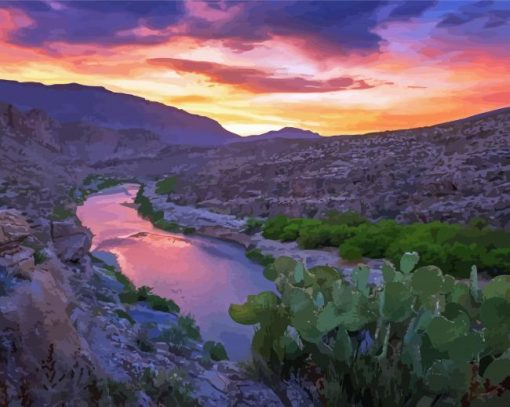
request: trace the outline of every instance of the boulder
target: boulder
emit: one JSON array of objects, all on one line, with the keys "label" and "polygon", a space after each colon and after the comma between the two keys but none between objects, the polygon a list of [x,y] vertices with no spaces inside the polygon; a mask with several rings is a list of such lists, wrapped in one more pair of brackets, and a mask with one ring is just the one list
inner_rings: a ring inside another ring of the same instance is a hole
[{"label": "boulder", "polygon": [[62,221],[53,221],[51,231],[53,242],[58,256],[64,261],[78,261],[88,253],[92,242],[92,235],[90,231],[77,223],[76,219],[67,219]]},{"label": "boulder", "polygon": [[32,273],[35,267],[33,254],[35,252],[30,248],[21,246],[20,243],[30,235],[31,231],[30,227],[25,218],[16,210],[6,209],[8,210],[0,210],[0,268],[5,269],[8,274],[26,279],[30,279]]},{"label": "boulder", "polygon": [[30,248],[19,246],[15,248],[0,253],[0,268],[4,267],[8,274],[25,279],[31,279],[31,275],[35,268],[34,251]]},{"label": "boulder", "polygon": [[30,235],[30,226],[21,213],[16,210],[8,209],[2,209],[0,212],[0,253],[3,247],[16,245]]}]

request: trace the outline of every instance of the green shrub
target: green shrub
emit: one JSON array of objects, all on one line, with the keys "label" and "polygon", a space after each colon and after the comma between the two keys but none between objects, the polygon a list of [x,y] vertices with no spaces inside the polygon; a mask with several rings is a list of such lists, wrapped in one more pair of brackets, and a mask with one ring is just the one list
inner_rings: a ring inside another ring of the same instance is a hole
[{"label": "green shrub", "polygon": [[340,245],[339,251],[339,255],[344,259],[349,261],[353,261],[360,260],[362,257],[362,249],[349,242],[347,242]]},{"label": "green shrub", "polygon": [[144,301],[148,300],[149,296],[153,295],[152,292],[152,288],[147,286],[142,286],[137,289],[137,300],[140,301]]},{"label": "green shrub", "polygon": [[74,216],[74,214],[73,210],[66,208],[62,206],[58,206],[53,209],[52,215],[51,213],[50,218],[50,220],[57,221],[61,221],[70,218]]},{"label": "green shrub", "polygon": [[222,343],[212,341],[208,341],[204,343],[204,351],[209,358],[214,361],[217,361],[228,360],[228,356],[226,351]]},{"label": "green shrub", "polygon": [[196,231],[197,230],[193,227],[185,227],[182,229],[182,233],[185,235],[190,235],[195,233]]},{"label": "green shrub", "polygon": [[435,266],[419,266],[421,260],[416,253],[407,253],[398,260],[399,269],[386,262],[382,270],[384,281],[380,286],[370,286],[370,269],[366,266],[359,266],[353,270],[350,284],[336,270],[325,266],[308,270],[305,266],[290,258],[277,258],[274,264],[277,293],[268,291],[249,296],[244,304],[231,304],[229,313],[233,320],[243,325],[257,325],[251,349],[276,374],[285,379],[293,375],[308,377],[302,361],[313,367],[315,382],[325,384],[318,388],[327,405],[365,405],[384,406],[429,405],[434,398],[443,405],[482,405],[486,400],[498,406],[499,397],[509,398],[508,375],[510,367],[510,276],[497,276],[482,289],[478,285],[478,275],[475,267],[471,267],[469,283],[458,281]]},{"label": "green shrub", "polygon": [[244,229],[243,231],[248,234],[251,235],[256,233],[259,232],[264,224],[264,222],[265,221],[254,218],[248,218]]},{"label": "green shrub", "polygon": [[145,370],[140,381],[144,392],[148,395],[157,406],[199,407],[199,403],[192,398],[193,387],[185,371],[177,368],[170,371],[159,370],[154,372],[149,369]]},{"label": "green shrub", "polygon": [[132,325],[136,323],[136,321],[125,311],[120,309],[116,309],[118,310],[115,310],[116,315],[120,318],[128,320]]},{"label": "green shrub", "polygon": [[160,194],[161,195],[167,195],[173,192],[174,192],[177,182],[177,178],[174,176],[170,176],[161,180],[156,183],[156,193]]},{"label": "green shrub", "polygon": [[132,291],[128,290],[119,294],[119,298],[122,303],[127,304],[135,304],[138,300],[138,295],[136,291]]},{"label": "green shrub", "polygon": [[141,326],[137,332],[135,340],[136,344],[141,351],[146,352],[154,352],[155,348],[154,343],[150,340],[148,332],[148,327],[144,325],[142,326]]},{"label": "green shrub", "polygon": [[270,255],[265,255],[257,248],[253,248],[255,249],[250,249],[246,251],[246,257],[252,261],[259,264],[263,266],[267,266],[273,263],[274,261],[274,257]]},{"label": "green shrub", "polygon": [[185,316],[179,316],[177,321],[177,325],[178,329],[182,330],[189,338],[196,341],[200,341],[201,337],[200,330],[195,321],[190,315]]},{"label": "green shrub", "polygon": [[373,223],[352,212],[343,214],[334,212],[322,220],[297,218],[289,218],[283,215],[279,215],[267,220],[262,229],[263,236],[269,239],[285,241],[296,240],[302,249],[314,249],[324,247],[340,247],[340,252],[345,252],[343,257],[349,260],[356,260],[362,257],[381,259],[386,257],[395,263],[406,250],[417,251],[421,253],[420,265],[435,264],[446,272],[461,277],[466,277],[470,264],[478,264],[481,270],[496,275],[510,273],[509,249],[510,245],[510,234],[502,230],[491,229],[486,223],[475,219],[467,225],[449,224],[436,221],[428,223],[399,224],[391,220],[384,220]]},{"label": "green shrub", "polygon": [[147,301],[150,307],[154,310],[165,312],[174,313],[180,313],[180,308],[176,303],[170,299],[166,299],[157,295],[148,295]]},{"label": "green shrub", "polygon": [[44,263],[47,258],[43,250],[39,249],[34,251],[34,261],[36,265],[38,265]]}]

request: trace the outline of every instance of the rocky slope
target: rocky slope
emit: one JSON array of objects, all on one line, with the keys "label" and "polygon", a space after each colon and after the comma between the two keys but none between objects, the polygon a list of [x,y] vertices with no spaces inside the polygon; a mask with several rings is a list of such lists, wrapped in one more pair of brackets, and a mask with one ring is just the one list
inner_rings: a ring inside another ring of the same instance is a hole
[{"label": "rocky slope", "polygon": [[227,214],[255,216],[268,216],[280,213],[296,216],[317,216],[329,210],[354,210],[374,219],[383,217],[394,218],[403,222],[440,220],[462,222],[476,216],[486,217],[493,225],[510,230],[510,109],[503,109],[490,114],[432,127],[359,136],[325,138],[318,140],[270,140],[247,143],[237,143],[214,149],[171,147],[162,150],[154,160],[112,161],[97,164],[102,170],[117,173],[136,172],[154,177],[163,174],[176,174],[181,181],[170,198],[175,203],[209,208]]}]

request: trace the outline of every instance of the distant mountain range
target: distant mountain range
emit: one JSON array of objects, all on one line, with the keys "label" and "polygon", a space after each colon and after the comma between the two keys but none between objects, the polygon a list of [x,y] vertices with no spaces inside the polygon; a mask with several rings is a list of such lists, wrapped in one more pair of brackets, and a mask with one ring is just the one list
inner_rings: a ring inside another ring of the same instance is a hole
[{"label": "distant mountain range", "polygon": [[117,93],[108,90],[102,87],[85,86],[77,84],[47,85],[35,83],[0,80],[0,102],[9,103],[22,110],[39,109],[44,111],[53,118],[61,122],[83,122],[113,129],[130,129],[137,128],[151,131],[159,135],[162,141],[169,144],[214,145],[218,145],[238,140],[240,136],[226,130],[217,122],[206,117],[192,114],[180,109],[127,94]]},{"label": "distant mountain range", "polygon": [[262,134],[246,137],[241,141],[255,141],[273,139],[319,139],[322,137],[320,134],[307,130],[291,127],[285,127],[279,130],[270,131]]}]

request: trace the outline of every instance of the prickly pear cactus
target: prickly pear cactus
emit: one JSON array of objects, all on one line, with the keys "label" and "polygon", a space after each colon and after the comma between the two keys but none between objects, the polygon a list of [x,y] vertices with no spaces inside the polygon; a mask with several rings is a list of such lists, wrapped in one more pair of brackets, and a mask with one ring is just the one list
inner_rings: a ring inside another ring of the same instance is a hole
[{"label": "prickly pear cactus", "polygon": [[362,264],[353,270],[350,283],[344,280],[338,270],[323,266],[308,269],[305,265],[289,257],[278,258],[269,269],[279,294],[265,292],[248,297],[244,304],[232,304],[229,311],[232,318],[242,324],[256,325],[257,329],[252,344],[253,350],[264,358],[270,366],[282,368],[299,360],[308,360],[325,379],[337,383],[350,383],[348,389],[344,389],[347,405],[354,404],[348,395],[356,394],[359,399],[369,394],[375,406],[394,402],[393,396],[410,404],[425,400],[433,401],[438,394],[443,404],[459,405],[461,401],[478,402],[506,389],[510,368],[510,276],[499,276],[480,290],[476,267],[472,267],[469,283],[457,281],[433,265],[417,266],[420,260],[418,253],[411,252],[403,255],[398,268],[386,261],[382,268],[383,284],[377,287],[370,285],[370,269]]}]

